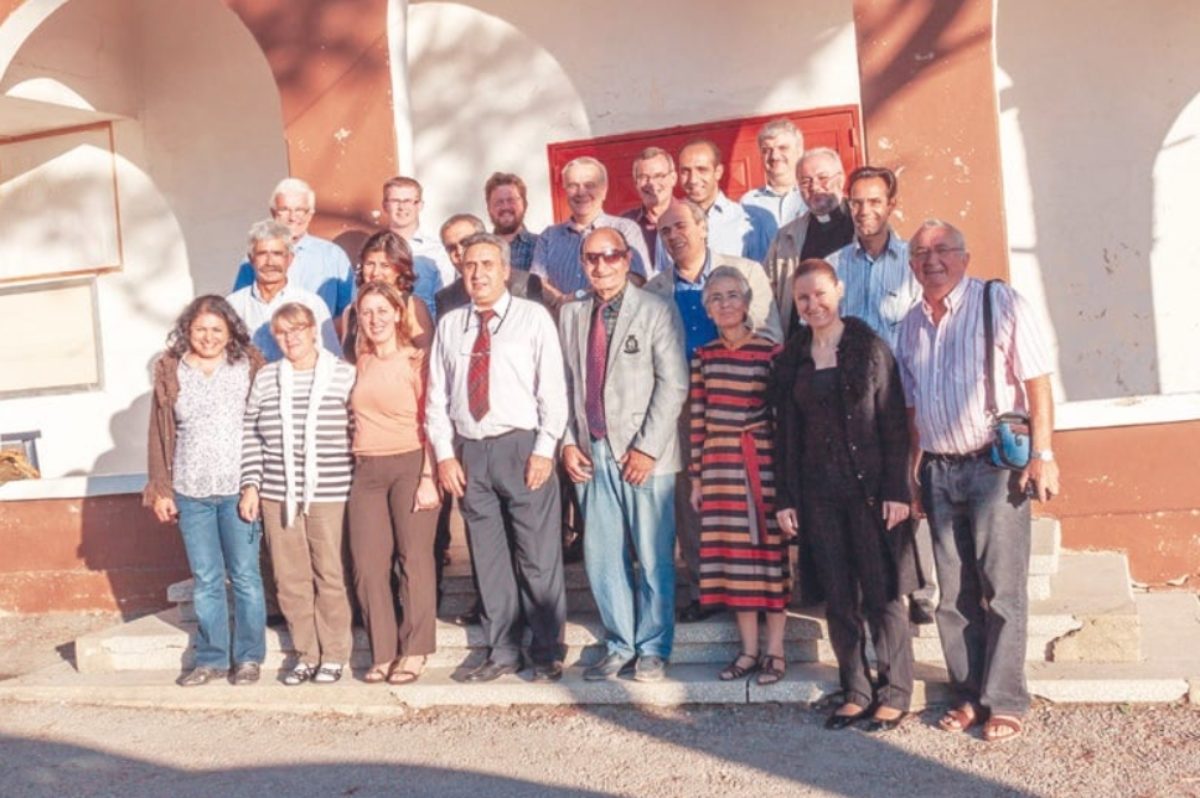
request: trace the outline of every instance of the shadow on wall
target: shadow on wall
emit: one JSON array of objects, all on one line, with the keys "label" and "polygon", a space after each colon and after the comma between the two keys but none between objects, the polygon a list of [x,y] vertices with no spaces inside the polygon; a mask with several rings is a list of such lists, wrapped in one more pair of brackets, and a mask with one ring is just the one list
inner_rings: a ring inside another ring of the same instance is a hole
[{"label": "shadow on wall", "polygon": [[[169,585],[190,575],[181,538],[175,524],[160,524],[149,509],[141,507],[140,493],[85,498],[82,502],[78,556],[87,570],[105,575],[114,605],[127,620],[167,606],[166,590]],[[151,393],[147,392],[137,397],[127,408],[116,413],[110,420],[110,432],[114,446],[96,459],[90,474],[120,473],[131,457],[144,456],[147,440],[148,415],[151,407]]]},{"label": "shadow on wall", "polygon": [[[1018,182],[1028,180],[1028,210],[1018,216],[1010,211],[1014,263],[1026,262],[1042,286],[1060,346],[1060,375],[1069,401],[1156,394],[1161,390],[1158,362],[1163,346],[1180,346],[1157,340],[1156,315],[1177,302],[1192,302],[1189,298],[1173,298],[1152,280],[1151,251],[1164,234],[1192,236],[1190,231],[1164,231],[1154,216],[1155,193],[1154,168],[1172,123],[1197,93],[1200,62],[1194,43],[1200,34],[1200,17],[1159,3],[1134,16],[1117,4],[1101,4],[1087,8],[1087,41],[1077,38],[1080,15],[1062,5],[1017,0],[999,4],[996,31],[998,65],[1013,83],[1000,92],[1001,114],[1016,114],[1026,159]],[[1139,67],[1129,70],[1130,59],[1112,59],[1113,52],[1125,52]],[[1172,263],[1168,270],[1192,269],[1193,263]],[[1186,193],[1175,201],[1195,203]]]}]

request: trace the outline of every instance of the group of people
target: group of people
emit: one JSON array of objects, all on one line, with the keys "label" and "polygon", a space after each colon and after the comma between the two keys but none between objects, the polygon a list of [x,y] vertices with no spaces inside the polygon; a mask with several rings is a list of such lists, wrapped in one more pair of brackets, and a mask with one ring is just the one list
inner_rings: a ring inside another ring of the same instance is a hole
[{"label": "group of people", "polygon": [[[283,614],[297,655],[283,682],[336,682],[350,661],[353,592],[371,645],[367,682],[408,683],[419,679],[436,642],[438,535],[456,498],[466,527],[488,657],[462,680],[483,683],[530,666],[534,682],[561,679],[565,614],[560,477],[572,483],[583,522],[583,560],[605,635],[605,655],[582,671],[584,679],[662,680],[671,657],[675,627],[729,609],[736,619],[741,650],[718,677],[776,683],[786,675],[785,628],[789,603],[823,601],[844,695],[827,728],[895,729],[909,710],[914,676],[909,620],[923,621],[935,574],[916,546],[916,521],[927,516],[940,599],[935,614],[957,703],[938,722],[948,732],[983,723],[985,740],[1016,737],[1029,702],[1024,673],[1031,497],[1045,501],[1058,491],[1048,345],[1025,300],[1003,283],[991,290],[997,410],[1029,413],[1033,455],[1020,473],[990,463],[991,413],[985,394],[984,282],[966,275],[970,257],[962,232],[947,222],[929,219],[906,243],[889,224],[899,189],[894,172],[866,165],[846,176],[836,150],[804,147],[802,134],[786,119],[764,125],[758,140],[767,182],[734,203],[720,190],[721,152],[711,140],[691,141],[676,154],[648,147],[631,164],[642,205],[620,216],[606,213],[607,169],[593,157],[576,158],[560,173],[571,217],[535,235],[525,228],[526,188],[517,175],[496,173],[483,188],[492,230],[470,213],[450,216],[436,240],[421,229],[422,186],[400,176],[383,184],[382,229],[367,239],[353,268],[341,248],[307,233],[316,198],[303,181],[284,179],[272,194],[271,219],[255,224],[233,294],[196,298],[179,318],[155,367],[146,504],[181,530],[193,574],[199,630],[194,667],[179,680],[189,687],[228,675],[236,685],[257,681],[265,652],[258,530],[264,530]],[[677,608],[676,547],[684,561],[682,600]],[[234,630],[230,634],[225,579],[234,589]]]}]

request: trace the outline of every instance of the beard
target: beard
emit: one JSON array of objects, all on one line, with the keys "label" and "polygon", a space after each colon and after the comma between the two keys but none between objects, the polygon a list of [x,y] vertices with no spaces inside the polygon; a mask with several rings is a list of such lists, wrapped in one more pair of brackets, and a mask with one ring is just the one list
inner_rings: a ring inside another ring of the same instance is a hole
[{"label": "beard", "polygon": [[521,228],[523,224],[523,220],[515,216],[506,216],[503,220],[492,216],[494,233],[498,235],[509,235],[518,232]]}]

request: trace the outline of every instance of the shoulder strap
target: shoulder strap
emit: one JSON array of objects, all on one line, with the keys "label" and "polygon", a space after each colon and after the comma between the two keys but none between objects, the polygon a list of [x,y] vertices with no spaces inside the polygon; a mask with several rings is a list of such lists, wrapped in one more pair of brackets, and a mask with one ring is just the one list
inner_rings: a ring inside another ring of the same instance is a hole
[{"label": "shoulder strap", "polygon": [[983,310],[983,321],[985,329],[985,347],[986,369],[985,377],[986,391],[986,410],[990,417],[994,418],[998,413],[994,380],[995,338],[993,320],[992,285],[998,283],[1003,284],[1003,280],[997,279],[991,279],[986,282],[984,287]]}]

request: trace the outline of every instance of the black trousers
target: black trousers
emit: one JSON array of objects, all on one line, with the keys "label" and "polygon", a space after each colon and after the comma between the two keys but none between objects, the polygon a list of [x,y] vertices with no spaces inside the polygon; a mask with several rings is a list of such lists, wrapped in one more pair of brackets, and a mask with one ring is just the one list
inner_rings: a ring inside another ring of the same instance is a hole
[{"label": "black trousers", "polygon": [[[913,675],[913,652],[907,611],[903,600],[889,588],[896,583],[895,568],[880,529],[878,504],[868,507],[861,497],[825,495],[804,504],[801,531],[810,545],[826,599],[826,615],[831,643],[838,661],[839,677],[847,701],[865,707],[875,703],[907,712],[911,702]],[[876,657],[876,673],[873,679],[866,653],[866,627],[870,630]]]},{"label": "black trousers", "polygon": [[532,631],[530,654],[535,663],[546,663],[562,659],[561,638],[565,621],[566,607],[560,527],[561,519],[559,483],[554,469],[544,484],[531,492],[524,482],[525,467],[534,446],[534,431],[518,431],[486,440],[462,440],[462,459],[467,484],[461,507],[466,524],[473,567],[484,612],[482,626],[494,663],[518,664],[525,623]]}]

